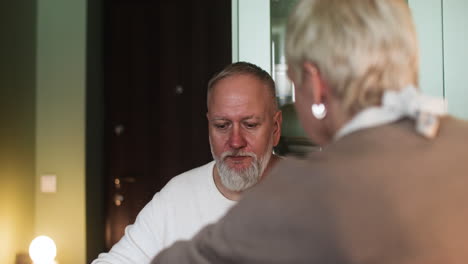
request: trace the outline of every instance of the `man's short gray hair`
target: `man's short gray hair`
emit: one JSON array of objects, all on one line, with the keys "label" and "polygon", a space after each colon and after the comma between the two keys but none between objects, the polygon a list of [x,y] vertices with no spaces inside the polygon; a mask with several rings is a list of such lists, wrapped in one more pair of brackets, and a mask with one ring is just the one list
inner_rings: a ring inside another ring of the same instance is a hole
[{"label": "man's short gray hair", "polygon": [[254,64],[247,62],[239,62],[233,63],[227,66],[220,72],[216,74],[212,77],[208,83],[207,96],[207,102],[208,104],[210,94],[216,84],[221,80],[232,76],[241,75],[250,75],[256,78],[262,82],[267,86],[269,94],[271,98],[272,108],[274,111],[278,111],[278,106],[277,102],[276,95],[275,83],[270,74],[261,68]]}]

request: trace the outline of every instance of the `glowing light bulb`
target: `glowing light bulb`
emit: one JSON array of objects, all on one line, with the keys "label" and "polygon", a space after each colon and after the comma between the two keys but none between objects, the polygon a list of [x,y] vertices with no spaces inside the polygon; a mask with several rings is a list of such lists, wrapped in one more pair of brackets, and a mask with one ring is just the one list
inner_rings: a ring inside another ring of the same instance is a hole
[{"label": "glowing light bulb", "polygon": [[56,255],[56,246],[54,242],[50,237],[44,236],[37,236],[31,243],[29,247],[29,253],[32,260],[34,264],[52,264],[56,263],[54,259],[55,259]]}]

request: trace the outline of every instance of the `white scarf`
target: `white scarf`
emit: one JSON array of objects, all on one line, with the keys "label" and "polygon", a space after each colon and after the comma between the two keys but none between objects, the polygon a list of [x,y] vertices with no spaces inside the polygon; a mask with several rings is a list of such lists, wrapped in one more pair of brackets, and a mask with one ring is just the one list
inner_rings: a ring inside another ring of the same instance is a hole
[{"label": "white scarf", "polygon": [[342,127],[335,135],[334,140],[337,140],[345,135],[358,130],[377,126],[394,122],[404,117],[408,117],[416,121],[416,131],[427,138],[431,139],[435,137],[438,131],[440,123],[439,118],[447,114],[447,104],[444,99],[423,95],[413,86],[409,86],[400,91],[385,91],[383,97],[381,106],[371,107],[365,109],[360,112]]}]

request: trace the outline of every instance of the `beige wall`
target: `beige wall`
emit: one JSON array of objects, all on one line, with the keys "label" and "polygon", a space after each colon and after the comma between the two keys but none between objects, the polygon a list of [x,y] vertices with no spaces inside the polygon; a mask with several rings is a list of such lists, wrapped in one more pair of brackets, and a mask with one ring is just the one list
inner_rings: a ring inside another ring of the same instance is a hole
[{"label": "beige wall", "polygon": [[71,264],[78,263],[85,263],[85,129],[85,92],[86,0],[38,0],[37,37],[37,67],[36,132],[36,182],[39,182],[40,176],[46,174],[55,174],[57,178],[57,194],[40,193],[37,183],[35,199],[35,235],[45,234],[53,238],[57,245],[58,251],[57,260],[61,263]]},{"label": "beige wall", "polygon": [[16,253],[26,253],[33,235],[34,215],[34,179],[35,169],[34,165],[35,95],[35,25],[36,11],[35,0],[19,0],[17,1],[0,1],[0,138],[0,263],[10,264],[14,262]]},{"label": "beige wall", "polygon": [[[44,234],[54,238],[58,248],[57,260],[62,264],[86,263],[85,196],[85,94],[86,0],[18,0],[0,2],[0,107],[0,263],[14,263],[16,253],[27,253],[29,243],[35,236]],[[53,194],[40,193],[39,180],[43,174],[57,174],[57,193]]]}]

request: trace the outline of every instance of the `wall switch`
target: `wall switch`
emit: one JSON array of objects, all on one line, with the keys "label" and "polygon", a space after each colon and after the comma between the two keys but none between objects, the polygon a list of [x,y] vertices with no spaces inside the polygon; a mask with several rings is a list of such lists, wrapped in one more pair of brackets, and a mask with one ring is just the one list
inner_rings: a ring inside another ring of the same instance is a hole
[{"label": "wall switch", "polygon": [[56,185],[56,175],[42,175],[40,181],[40,188],[41,192],[46,193],[56,193],[57,190]]}]

